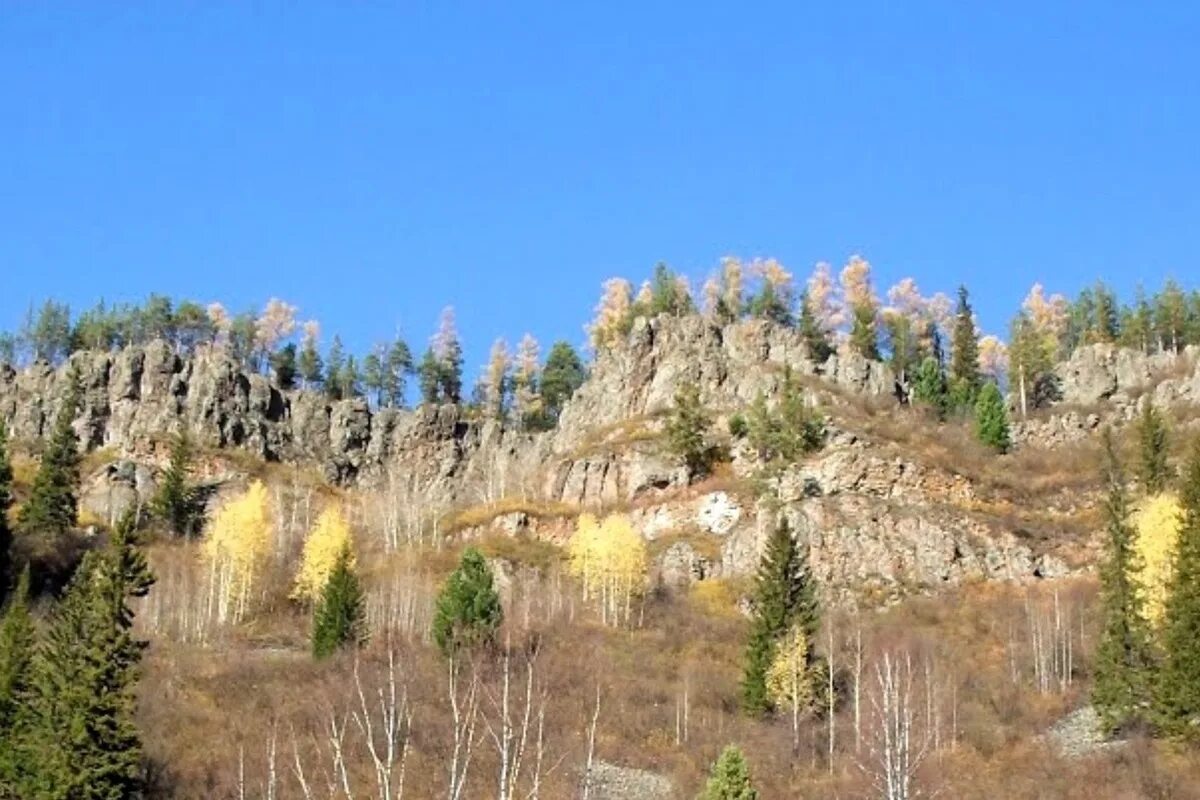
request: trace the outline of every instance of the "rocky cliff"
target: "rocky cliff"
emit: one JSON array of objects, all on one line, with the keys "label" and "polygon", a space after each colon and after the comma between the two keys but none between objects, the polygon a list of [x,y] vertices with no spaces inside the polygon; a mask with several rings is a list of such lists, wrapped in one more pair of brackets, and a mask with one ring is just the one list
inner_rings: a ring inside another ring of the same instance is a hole
[{"label": "rocky cliff", "polygon": [[[524,433],[452,406],[373,411],[363,399],[332,402],[316,392],[280,390],[262,375],[244,373],[220,351],[204,349],[185,359],[161,343],[114,353],[78,353],[70,360],[83,376],[86,401],[76,425],[87,448],[112,450],[115,459],[97,480],[122,480],[135,495],[147,491],[169,435],[185,429],[196,443],[213,450],[240,449],[265,460],[314,465],[330,483],[406,487],[406,495],[440,512],[495,504],[498,513],[473,521],[467,536],[489,526],[560,537],[568,523],[529,512],[539,502],[561,509],[627,509],[654,545],[664,583],[683,583],[698,577],[745,574],[752,570],[768,528],[782,515],[811,547],[816,571],[838,592],[921,590],[982,578],[1024,579],[1064,574],[1071,559],[974,510],[979,500],[970,480],[952,470],[907,458],[839,420],[839,407],[865,408],[875,416],[899,413],[896,382],[887,367],[843,352],[818,365],[807,360],[798,334],[758,320],[718,327],[698,317],[637,319],[624,343],[599,356],[586,383],[564,409],[558,428],[546,433]],[[757,467],[752,456],[735,448],[730,473],[720,482],[689,488],[686,477],[662,452],[657,433],[678,384],[693,381],[722,424],[760,392],[773,393],[786,369],[791,368],[833,416],[833,434],[827,449],[778,477],[769,501],[746,489]],[[1064,402],[1128,414],[1138,396],[1151,392],[1165,402],[1200,403],[1200,375],[1196,354],[1152,358],[1097,346],[1081,350],[1058,370]],[[47,433],[64,394],[66,368],[39,364],[20,372],[0,366],[0,414],[18,441],[35,442]],[[1075,422],[1054,416],[1021,428],[1025,442],[1056,441],[1046,425],[1083,433],[1098,425],[1093,411],[1075,409]],[[517,497],[527,501],[504,514],[501,501]]]}]

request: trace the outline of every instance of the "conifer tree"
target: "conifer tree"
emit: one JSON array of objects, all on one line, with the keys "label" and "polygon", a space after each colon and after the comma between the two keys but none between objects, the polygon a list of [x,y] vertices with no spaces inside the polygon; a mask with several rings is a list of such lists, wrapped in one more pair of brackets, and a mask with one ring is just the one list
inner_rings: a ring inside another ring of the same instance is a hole
[{"label": "conifer tree", "polygon": [[449,656],[461,648],[491,643],[503,619],[503,611],[499,596],[494,587],[493,575],[482,554],[472,546],[464,551],[459,565],[444,584],[437,600],[433,629],[434,639],[443,654]]},{"label": "conifer tree", "polygon": [[1167,459],[1168,442],[1166,425],[1161,413],[1148,399],[1144,406],[1138,427],[1140,450],[1139,476],[1147,494],[1154,495],[1165,491],[1170,480],[1170,475]]},{"label": "conifer tree", "polygon": [[326,375],[324,383],[326,392],[331,399],[343,399],[346,395],[342,382],[346,364],[345,351],[339,336],[335,335],[331,343],[325,365]]},{"label": "conifer tree", "polygon": [[327,657],[346,646],[360,646],[367,641],[364,594],[353,567],[353,557],[348,541],[342,548],[326,582],[314,615],[312,642],[313,656],[318,659]]},{"label": "conifer tree", "polygon": [[143,780],[141,744],[134,717],[139,662],[146,644],[132,636],[133,613],[128,600],[146,595],[154,581],[143,555],[133,543],[134,519],[129,513],[120,521],[106,550],[87,554],[56,610],[43,646],[38,650],[33,663],[29,735],[22,745],[24,762],[30,766],[22,797],[74,800],[123,800],[142,796]]},{"label": "conifer tree", "polygon": [[441,366],[432,348],[426,350],[418,370],[420,390],[423,404],[436,404],[440,401],[441,373]]},{"label": "conifer tree", "polygon": [[586,377],[586,371],[583,363],[577,352],[568,342],[560,341],[554,343],[547,357],[540,377],[540,389],[544,412],[552,423],[557,420],[563,406],[582,385]]},{"label": "conifer tree", "polygon": [[[767,678],[779,642],[794,626],[803,631],[810,643],[815,641],[819,622],[819,611],[811,575],[786,522],[781,522],[772,533],[756,576],[753,614],[741,688],[743,709],[750,715],[760,715],[772,709],[767,683]],[[813,662],[814,654],[809,653],[809,664]]]},{"label": "conifer tree", "polygon": [[22,506],[18,522],[19,529],[27,535],[55,538],[67,534],[77,522],[77,500],[76,493],[79,477],[78,437],[73,428],[73,423],[79,408],[82,392],[79,374],[73,365],[68,375],[68,392],[56,418],[53,430],[32,485],[29,500]]},{"label": "conifer tree", "polygon": [[16,797],[22,769],[21,748],[27,732],[27,720],[24,709],[28,702],[32,676],[32,665],[36,642],[34,629],[28,606],[29,574],[27,569],[22,575],[0,620],[0,798]]},{"label": "conifer tree", "polygon": [[800,303],[799,331],[805,346],[809,359],[818,364],[823,364],[834,352],[830,340],[828,332],[822,329],[821,322],[814,311],[810,298],[809,292],[805,291],[801,296]]},{"label": "conifer tree", "polygon": [[948,389],[946,375],[940,363],[933,356],[924,358],[916,373],[913,381],[912,399],[929,407],[935,412],[939,419],[944,417],[948,409]]},{"label": "conifer tree", "polygon": [[1107,529],[1105,558],[1100,571],[1103,627],[1095,658],[1092,701],[1106,729],[1111,733],[1140,718],[1144,719],[1149,706],[1150,680],[1153,660],[1141,586],[1143,563],[1135,544],[1135,533],[1130,521],[1130,510],[1123,472],[1109,431],[1105,431],[1107,495],[1104,507]]},{"label": "conifer tree", "polygon": [[288,343],[270,356],[270,363],[276,382],[280,389],[287,391],[295,387],[298,368],[297,363],[297,349],[295,343]]},{"label": "conifer tree", "polygon": [[699,800],[757,800],[758,794],[753,786],[748,766],[740,749],[732,744],[724,749],[713,766],[711,775]]},{"label": "conifer tree", "polygon": [[877,319],[877,310],[874,306],[862,304],[854,306],[851,310],[852,317],[850,338],[849,340],[852,350],[868,360],[880,360],[878,344]]},{"label": "conifer tree", "polygon": [[311,333],[305,335],[297,360],[297,368],[300,376],[306,388],[318,386],[322,383],[324,365],[316,344],[315,328],[311,328]]},{"label": "conifer tree", "polygon": [[979,369],[979,355],[978,332],[975,324],[973,311],[969,302],[969,295],[965,286],[960,286],[958,292],[958,300],[954,323],[951,347],[950,374],[951,392],[957,404],[968,407],[974,404],[981,389],[981,379]]},{"label": "conifer tree", "polygon": [[1162,628],[1163,663],[1156,686],[1156,717],[1161,728],[1170,735],[1191,740],[1200,739],[1200,442],[1196,442],[1185,470],[1180,495],[1182,516]]},{"label": "conifer tree", "polygon": [[414,365],[412,353],[407,343],[402,338],[398,337],[387,350],[384,370],[385,380],[383,388],[385,404],[391,407],[402,407],[405,403],[405,398],[407,378],[414,370]]},{"label": "conifer tree", "polygon": [[151,503],[151,510],[167,527],[170,532],[177,536],[189,536],[196,532],[200,515],[197,507],[195,490],[188,481],[192,455],[190,442],[185,431],[173,438],[168,466],[163,475],[162,481]]},{"label": "conifer tree", "polygon": [[990,382],[984,386],[975,404],[975,430],[977,438],[983,443],[1002,453],[1007,451],[1011,444],[1008,417],[1003,398],[997,386]]},{"label": "conifer tree", "polygon": [[703,476],[711,468],[714,455],[713,447],[708,441],[708,433],[712,423],[711,416],[702,405],[698,386],[692,382],[681,386],[675,393],[674,402],[665,430],[666,442],[670,451],[683,465],[691,477]]},{"label": "conifer tree", "polygon": [[8,516],[12,503],[12,487],[13,475],[8,448],[7,431],[3,421],[0,421],[0,606],[4,602],[11,578],[13,560],[12,551],[13,538]]}]

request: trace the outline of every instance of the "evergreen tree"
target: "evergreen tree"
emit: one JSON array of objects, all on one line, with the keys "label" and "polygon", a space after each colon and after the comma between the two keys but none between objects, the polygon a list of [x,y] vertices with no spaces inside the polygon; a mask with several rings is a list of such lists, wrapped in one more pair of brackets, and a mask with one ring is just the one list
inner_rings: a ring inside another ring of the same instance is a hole
[{"label": "evergreen tree", "polygon": [[1156,684],[1156,714],[1160,727],[1170,735],[1193,740],[1200,739],[1200,442],[1197,442],[1186,467],[1180,494],[1181,518],[1173,566],[1165,608],[1162,636],[1164,658],[1159,678]]},{"label": "evergreen tree", "polygon": [[297,366],[301,378],[306,388],[321,385],[324,365],[316,346],[315,337],[310,336],[305,338],[298,356]]},{"label": "evergreen tree", "polygon": [[352,354],[346,358],[337,382],[340,399],[350,399],[362,396],[362,377],[354,357]]},{"label": "evergreen tree", "polygon": [[979,359],[978,336],[968,292],[965,286],[960,286],[958,292],[958,303],[954,322],[950,366],[950,382],[955,401],[963,406],[969,407],[974,404],[980,391],[982,382],[979,370]]},{"label": "evergreen tree", "polygon": [[35,642],[35,632],[28,605],[29,574],[27,569],[22,575],[0,621],[0,798],[18,798],[17,788],[21,782],[21,747],[27,732],[27,721],[24,709],[29,700]]},{"label": "evergreen tree", "polygon": [[443,654],[449,656],[461,648],[491,643],[504,616],[499,596],[494,587],[493,575],[482,554],[476,548],[470,547],[464,551],[459,565],[446,581],[437,600],[433,629],[434,639]]},{"label": "evergreen tree", "polygon": [[821,325],[811,307],[807,290],[801,296],[800,307],[799,330],[809,359],[818,364],[823,364],[834,351],[830,341],[828,332],[822,329]]},{"label": "evergreen tree", "polygon": [[1095,658],[1092,702],[1110,734],[1146,715],[1149,704],[1150,679],[1153,662],[1142,594],[1140,589],[1143,564],[1135,544],[1136,533],[1130,522],[1130,510],[1123,472],[1109,431],[1105,431],[1108,493],[1104,508],[1107,524],[1106,552],[1100,573],[1102,587],[1101,594],[1104,624]]},{"label": "evergreen tree", "polygon": [[708,441],[708,436],[712,423],[711,416],[702,405],[698,386],[692,382],[681,386],[675,393],[674,404],[665,428],[666,442],[669,450],[687,469],[689,476],[703,476],[711,468],[714,457],[714,449]]},{"label": "evergreen tree", "polygon": [[982,442],[1000,452],[1007,452],[1011,444],[1008,417],[1003,398],[997,386],[989,381],[980,392],[975,405],[975,430],[977,438]]},{"label": "evergreen tree", "polygon": [[586,372],[583,362],[574,348],[566,341],[557,341],[551,348],[541,373],[540,390],[544,412],[551,421],[556,421],[564,405],[582,385],[586,378]]},{"label": "evergreen tree", "polygon": [[383,387],[384,401],[390,407],[404,407],[405,401],[407,378],[414,370],[414,365],[412,353],[407,343],[402,338],[397,338],[387,350],[384,372],[385,378]]},{"label": "evergreen tree", "polygon": [[760,391],[749,408],[745,423],[748,441],[755,450],[760,460],[769,465],[788,464],[797,462],[806,454],[819,450],[823,445],[825,437],[825,423],[820,414],[810,407],[804,396],[802,388],[789,368],[785,373],[776,409],[769,408],[764,394]]},{"label": "evergreen tree", "polygon": [[134,517],[129,513],[118,525],[106,550],[86,555],[54,615],[43,646],[37,652],[33,662],[28,737],[21,745],[23,763],[29,766],[21,796],[49,800],[124,800],[141,796],[143,785],[141,741],[134,720],[139,662],[146,644],[132,636],[133,613],[128,600],[146,595],[154,580],[139,549],[133,544]]},{"label": "evergreen tree", "polygon": [[55,538],[67,534],[77,522],[77,503],[76,490],[79,480],[79,465],[78,438],[72,425],[81,403],[82,391],[79,374],[73,365],[68,376],[68,392],[56,418],[53,430],[32,485],[28,501],[22,506],[18,520],[19,529],[25,534],[47,538]]},{"label": "evergreen tree", "polygon": [[758,793],[753,787],[748,766],[740,749],[732,744],[724,749],[713,766],[709,779],[699,800],[758,800]]},{"label": "evergreen tree", "polygon": [[1140,463],[1139,476],[1146,492],[1151,495],[1159,494],[1166,489],[1171,477],[1167,461],[1168,442],[1166,425],[1161,413],[1147,398],[1138,426],[1138,434],[1140,446]]},{"label": "evergreen tree", "polygon": [[280,389],[287,391],[295,388],[297,373],[297,349],[295,343],[288,343],[271,355],[271,368],[274,374],[276,383]]},{"label": "evergreen tree", "polygon": [[152,513],[165,524],[171,533],[178,536],[189,536],[196,533],[200,519],[195,488],[188,484],[192,457],[191,443],[184,431],[173,437],[169,461],[157,491],[151,502]]},{"label": "evergreen tree", "polygon": [[447,341],[446,352],[440,364],[439,381],[441,394],[446,402],[456,404],[460,403],[462,399],[462,385],[463,353],[460,341],[456,337]]},{"label": "evergreen tree", "polygon": [[[781,522],[774,530],[769,540],[755,580],[754,607],[741,687],[743,709],[750,715],[760,715],[770,710],[771,704],[767,686],[767,675],[774,658],[776,646],[782,637],[795,625],[805,633],[808,642],[815,642],[819,623],[819,612],[814,585],[804,557],[800,552],[786,522]],[[814,661],[814,653],[809,653],[809,662]]]},{"label": "evergreen tree", "polygon": [[418,369],[419,385],[423,404],[438,404],[441,399],[440,393],[441,387],[441,366],[432,348],[426,350]]},{"label": "evergreen tree", "polygon": [[694,311],[691,297],[681,284],[679,277],[663,262],[656,265],[651,286],[651,297],[649,308],[641,311],[652,316],[663,314],[682,316]]},{"label": "evergreen tree", "polygon": [[868,360],[878,361],[880,357],[878,345],[877,318],[877,310],[874,304],[867,303],[861,303],[854,306],[851,311],[852,315],[851,330],[849,342],[852,350]]},{"label": "evergreen tree", "polygon": [[335,335],[331,343],[325,366],[326,370],[325,389],[328,396],[332,399],[343,399],[346,395],[341,382],[344,376],[346,360],[345,351],[339,336]]},{"label": "evergreen tree", "polygon": [[925,357],[915,374],[912,391],[912,397],[914,401],[925,405],[934,410],[939,419],[944,417],[948,409],[948,389],[946,375],[940,363],[933,357]]},{"label": "evergreen tree", "polygon": [[347,645],[361,646],[367,639],[365,612],[365,597],[353,566],[351,548],[346,544],[341,550],[325,585],[315,611],[312,638],[312,650],[316,659],[326,658]]},{"label": "evergreen tree", "polygon": [[7,430],[2,420],[0,420],[0,605],[4,602],[11,578],[13,560],[12,551],[13,538],[8,516],[12,503],[12,490],[13,474],[8,449]]}]

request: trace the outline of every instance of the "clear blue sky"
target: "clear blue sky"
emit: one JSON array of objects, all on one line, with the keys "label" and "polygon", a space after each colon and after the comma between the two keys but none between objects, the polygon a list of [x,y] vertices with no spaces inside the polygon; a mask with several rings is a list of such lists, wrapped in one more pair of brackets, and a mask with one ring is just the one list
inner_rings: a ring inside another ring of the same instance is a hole
[{"label": "clear blue sky", "polygon": [[51,295],[77,306],[157,292],[223,301],[236,311],[282,295],[360,348],[401,326],[422,347],[443,304],[454,304],[474,364],[497,335],[580,340],[601,280],[616,273],[640,280],[659,259],[702,276],[723,254],[774,255],[798,273],[859,251],[874,263],[879,287],[912,273],[927,292],[968,282],[986,328],[1001,329],[1033,280],[1067,292],[1101,276],[1123,290],[1173,273],[1194,286],[1200,270],[1200,11],[1195,3],[997,3],[837,3],[724,4],[578,3],[7,3],[0,12],[0,327],[14,328],[28,302]]}]

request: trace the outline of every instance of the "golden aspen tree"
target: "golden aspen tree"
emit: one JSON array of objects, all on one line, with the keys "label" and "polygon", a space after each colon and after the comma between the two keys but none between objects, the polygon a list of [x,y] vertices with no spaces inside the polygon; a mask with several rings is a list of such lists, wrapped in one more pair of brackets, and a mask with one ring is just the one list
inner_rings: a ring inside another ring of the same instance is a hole
[{"label": "golden aspen tree", "polygon": [[1136,533],[1135,548],[1143,563],[1140,577],[1145,601],[1144,605],[1147,618],[1154,626],[1162,623],[1169,586],[1171,581],[1173,559],[1182,523],[1182,511],[1178,498],[1169,494],[1161,494],[1145,499],[1134,512],[1133,522]]},{"label": "golden aspen tree", "polygon": [[1009,358],[1007,345],[995,335],[987,335],[980,339],[978,345],[978,352],[979,368],[981,375],[1001,384],[1008,371]]},{"label": "golden aspen tree", "polygon": [[206,314],[211,322],[216,333],[215,338],[215,342],[219,345],[224,345],[228,340],[229,334],[232,324],[232,318],[224,306],[219,302],[212,302],[206,308]]},{"label": "golden aspen tree", "polygon": [[318,517],[303,546],[300,566],[295,578],[292,598],[312,603],[319,598],[343,550],[349,550],[351,554],[350,568],[354,568],[354,561],[349,523],[338,506],[332,505],[323,510]]},{"label": "golden aspen tree", "polygon": [[297,327],[296,317],[297,307],[275,297],[268,300],[261,314],[255,321],[255,348],[263,354],[268,354],[274,350],[279,343],[292,335]]},{"label": "golden aspen tree", "polygon": [[809,666],[811,646],[805,628],[802,624],[795,624],[777,644],[774,656],[766,673],[766,689],[772,705],[777,709],[789,709],[793,732],[793,746],[798,747],[801,715],[812,704],[814,697],[813,684]]},{"label": "golden aspen tree", "polygon": [[582,514],[568,546],[569,570],[581,581],[584,600],[597,602],[600,608],[602,620],[607,625],[618,625],[629,621],[633,600],[644,588],[648,558],[645,544],[626,515],[613,514],[600,521],[590,514]]},{"label": "golden aspen tree", "polygon": [[209,613],[216,615],[218,622],[237,622],[243,619],[248,608],[251,589],[273,545],[273,524],[269,513],[267,489],[260,481],[254,481],[243,494],[229,500],[212,516],[201,552],[209,564],[210,580]]}]

